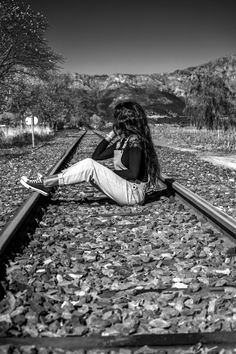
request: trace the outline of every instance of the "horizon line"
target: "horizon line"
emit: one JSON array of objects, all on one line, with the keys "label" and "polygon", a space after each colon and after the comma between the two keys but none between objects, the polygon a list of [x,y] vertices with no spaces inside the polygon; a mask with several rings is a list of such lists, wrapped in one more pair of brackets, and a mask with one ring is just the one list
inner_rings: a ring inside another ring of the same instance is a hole
[{"label": "horizon line", "polygon": [[221,59],[236,56],[236,53],[232,53],[230,54],[214,58],[200,64],[195,65],[191,65],[181,69],[176,69],[168,71],[157,72],[147,73],[138,73],[122,72],[102,73],[90,73],[74,71],[65,71],[65,69],[60,70],[60,73],[65,74],[70,74],[75,75],[73,74],[92,76],[104,76],[121,75],[140,76],[160,75],[169,74],[173,73],[177,71],[187,70],[198,67],[203,66]]}]

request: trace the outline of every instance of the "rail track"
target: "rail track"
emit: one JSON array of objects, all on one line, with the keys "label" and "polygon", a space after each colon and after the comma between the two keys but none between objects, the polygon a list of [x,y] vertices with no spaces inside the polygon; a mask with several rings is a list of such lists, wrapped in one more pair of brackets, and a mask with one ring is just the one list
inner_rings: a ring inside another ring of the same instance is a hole
[{"label": "rail track", "polygon": [[[65,351],[78,351],[82,353],[184,353],[233,352],[236,347],[236,275],[235,252],[236,221],[201,198],[166,176],[162,176],[160,183],[168,188],[148,194],[145,206],[121,207],[110,201],[92,187],[85,184],[52,190],[51,197],[45,198],[34,192],[4,228],[0,238],[0,246],[2,281],[2,300],[0,304],[0,349],[8,350],[10,345],[19,348],[20,352],[38,351],[49,348],[60,348]],[[88,156],[101,137],[97,132],[89,131],[79,138],[73,146],[50,171],[52,175],[67,165]]]}]

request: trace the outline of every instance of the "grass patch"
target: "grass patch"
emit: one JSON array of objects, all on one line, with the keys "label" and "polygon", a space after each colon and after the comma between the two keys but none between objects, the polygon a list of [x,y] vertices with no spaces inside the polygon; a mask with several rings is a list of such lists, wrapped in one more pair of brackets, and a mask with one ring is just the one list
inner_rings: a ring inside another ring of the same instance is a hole
[{"label": "grass patch", "polygon": [[[30,126],[24,127],[19,126],[17,127],[11,127],[7,126],[5,127],[0,127],[0,147],[5,147],[20,146],[32,144],[32,137],[31,128]],[[35,126],[34,129],[35,144],[40,141],[50,140],[54,135],[54,132],[50,127],[46,126],[48,127]]]},{"label": "grass patch", "polygon": [[178,126],[174,125],[164,124],[162,125],[152,125],[151,129],[152,133],[155,143],[159,144],[164,143],[169,145],[187,148],[193,148],[201,150],[213,151],[234,152],[236,151],[236,128],[231,128],[233,129],[225,131],[223,130],[212,130],[203,129],[199,130],[194,127],[189,126],[183,127]]}]

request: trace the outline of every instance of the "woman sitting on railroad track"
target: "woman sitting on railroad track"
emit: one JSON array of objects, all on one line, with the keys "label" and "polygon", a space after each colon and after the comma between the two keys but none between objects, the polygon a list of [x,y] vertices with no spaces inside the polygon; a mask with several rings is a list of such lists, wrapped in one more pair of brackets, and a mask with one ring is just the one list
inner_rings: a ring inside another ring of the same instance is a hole
[{"label": "woman sitting on railroad track", "polygon": [[[36,179],[29,179],[24,176],[21,179],[21,184],[46,196],[49,194],[51,187],[69,185],[84,182],[90,182],[109,197],[121,205],[126,205],[143,204],[145,200],[146,189],[158,185],[158,178],[160,174],[160,167],[155,149],[152,140],[146,114],[144,110],[137,102],[125,101],[117,104],[114,110],[114,118],[113,129],[99,144],[96,148],[91,158],[84,159],[64,170],[59,174],[46,177],[40,176]],[[97,162],[96,160],[105,160],[113,157],[114,163],[114,171]],[[114,138],[115,142],[111,143]]]}]

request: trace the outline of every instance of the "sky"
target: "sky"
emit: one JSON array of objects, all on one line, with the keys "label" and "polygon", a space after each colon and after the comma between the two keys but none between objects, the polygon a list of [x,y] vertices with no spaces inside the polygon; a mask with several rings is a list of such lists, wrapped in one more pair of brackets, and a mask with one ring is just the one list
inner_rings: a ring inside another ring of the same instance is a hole
[{"label": "sky", "polygon": [[89,74],[94,75],[122,73],[137,74],[147,74],[168,72],[202,64],[220,57],[229,55],[236,54],[236,0],[101,0],[26,0],[34,10],[43,14],[47,19],[49,27],[46,33],[46,37],[51,48],[64,57],[64,62],[61,66],[61,71],[67,73]]}]

